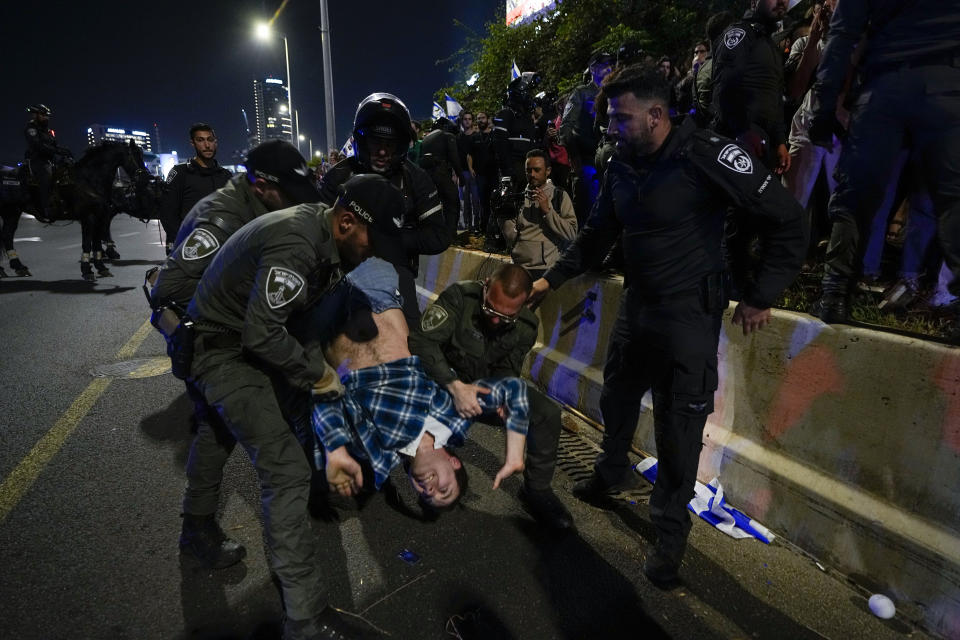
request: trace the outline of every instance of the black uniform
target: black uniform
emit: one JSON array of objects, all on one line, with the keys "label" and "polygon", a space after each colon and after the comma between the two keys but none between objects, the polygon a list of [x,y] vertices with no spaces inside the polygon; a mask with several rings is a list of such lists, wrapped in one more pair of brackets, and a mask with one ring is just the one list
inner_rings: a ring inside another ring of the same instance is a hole
[{"label": "black uniform", "polygon": [[[539,318],[525,306],[514,325],[495,332],[487,331],[481,305],[483,301],[483,282],[459,282],[450,286],[427,308],[419,325],[412,328],[409,340],[410,352],[419,357],[426,373],[442,386],[456,380],[471,383],[482,378],[521,377],[524,359],[536,341]],[[530,490],[537,491],[549,489],[554,470],[561,425],[559,407],[528,382],[528,394],[530,405],[530,425],[528,433],[526,463],[524,473],[525,483]]]},{"label": "black uniform", "polygon": [[805,242],[801,208],[774,177],[732,141],[699,129],[690,118],[672,132],[656,154],[628,163],[615,156],[607,167],[597,202],[585,227],[557,264],[544,275],[552,288],[600,263],[618,236],[623,241],[625,289],[609,343],[600,406],[605,428],[602,450],[595,469],[607,487],[623,482],[629,471],[628,452],[637,425],[643,393],[652,387],[659,474],[651,499],[651,516],[663,545],[673,545],[672,555],[682,554],[690,524],[686,503],[693,497],[703,426],[713,407],[713,395],[718,385],[717,352],[721,317],[728,304],[721,286],[721,240],[725,207],[731,203],[749,210],[758,218],[764,237],[765,259],[755,284],[744,292],[743,301],[756,308],[768,308],[797,274],[804,258]]},{"label": "black uniform", "polygon": [[159,206],[158,217],[164,230],[169,247],[173,246],[172,239],[177,237],[179,227],[187,213],[204,197],[224,186],[232,175],[227,169],[220,167],[216,160],[211,159],[211,167],[201,166],[194,158],[187,163],[175,165],[169,172],[166,179],[166,187]]},{"label": "black uniform", "polygon": [[527,152],[534,148],[536,137],[536,127],[533,121],[531,113],[526,111],[516,111],[508,107],[503,109],[496,114],[493,120],[493,150],[496,164],[500,177],[511,177],[514,191],[521,191],[526,183],[525,170],[524,164]]},{"label": "black uniform", "polygon": [[451,177],[451,171],[455,171],[458,177],[462,176],[463,168],[460,159],[457,137],[447,131],[436,129],[426,135],[421,142],[419,165],[428,173],[436,186],[443,208],[443,214],[451,240],[456,233],[459,219],[460,201],[457,187]]},{"label": "black uniform", "polygon": [[328,371],[321,354],[310,355],[284,328],[290,314],[318,300],[340,277],[340,262],[329,220],[330,209],[311,203],[259,216],[229,238],[205,272],[187,311],[197,325],[191,379],[222,417],[234,439],[243,445],[255,466],[261,484],[262,506],[273,568],[281,583],[287,618],[303,621],[319,614],[326,604],[326,594],[317,564],[317,541],[310,528],[307,509],[311,472],[305,453],[283,416],[274,391],[274,377],[298,390],[306,391]]},{"label": "black uniform", "polygon": [[[416,326],[420,317],[415,280],[419,267],[419,255],[432,255],[442,253],[449,245],[452,240],[436,187],[426,172],[405,158],[399,171],[386,177],[402,191],[406,209],[403,213],[403,227],[401,231],[400,241],[394,250],[384,251],[377,249],[377,256],[390,262],[397,269],[403,303],[403,311],[409,325]],[[336,165],[326,173],[320,186],[320,201],[332,206],[337,199],[339,186],[355,174],[367,173],[356,157],[349,157]]]},{"label": "black uniform", "polygon": [[834,113],[852,52],[865,32],[869,37],[860,72],[861,83],[847,100],[852,116],[837,168],[837,187],[829,203],[829,215],[833,223],[823,281],[824,295],[846,296],[852,280],[859,275],[867,230],[884,192],[876,186],[888,183],[901,148],[907,140],[914,156],[922,160],[923,171],[939,220],[939,236],[947,265],[953,271],[952,292],[960,294],[960,93],[960,8],[957,1],[919,0],[910,3],[893,0],[842,0],[834,11],[830,25],[830,38],[824,48],[813,89],[813,121],[809,135],[815,144],[829,144],[835,128]]},{"label": "black uniform", "polygon": [[40,215],[48,215],[49,201],[51,193],[54,164],[59,157],[71,155],[69,150],[59,146],[53,134],[47,125],[42,125],[32,119],[25,127],[24,133],[27,146],[25,156],[30,170],[37,184],[37,204]]},{"label": "black uniform", "polygon": [[[776,22],[766,22],[748,11],[743,18],[726,29],[714,45],[712,61],[713,129],[726,136],[737,137],[752,128],[759,128],[771,153],[786,140],[782,98],[784,91],[783,58],[780,50],[770,37],[776,30]],[[761,159],[769,165],[775,154]]]},{"label": "black uniform", "polygon": [[478,130],[471,135],[467,149],[467,153],[471,156],[473,166],[476,176],[480,202],[480,211],[479,220],[475,220],[478,230],[486,231],[489,219],[491,193],[495,185],[497,170],[494,160],[492,146],[493,139],[491,130],[489,128],[485,131]]}]

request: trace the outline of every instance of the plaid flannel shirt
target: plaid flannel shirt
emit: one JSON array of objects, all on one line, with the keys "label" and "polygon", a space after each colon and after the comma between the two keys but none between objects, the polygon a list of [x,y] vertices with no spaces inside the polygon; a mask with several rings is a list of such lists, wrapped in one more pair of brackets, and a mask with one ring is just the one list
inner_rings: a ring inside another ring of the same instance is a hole
[{"label": "plaid flannel shirt", "polygon": [[[330,452],[344,445],[353,457],[369,461],[374,471],[375,483],[378,489],[401,460],[398,451],[416,438],[422,431],[425,418],[430,415],[451,430],[449,446],[461,446],[472,421],[458,415],[451,395],[425,374],[416,355],[395,361],[352,371],[341,377],[346,391],[343,398],[335,402],[315,403],[312,414],[312,424],[319,443],[315,454],[319,468],[323,466],[319,444]],[[518,378],[481,379],[475,383],[491,389],[491,393],[478,395],[481,407],[492,412],[501,406],[507,406],[506,428],[526,435],[529,423],[529,406],[525,382]]]}]

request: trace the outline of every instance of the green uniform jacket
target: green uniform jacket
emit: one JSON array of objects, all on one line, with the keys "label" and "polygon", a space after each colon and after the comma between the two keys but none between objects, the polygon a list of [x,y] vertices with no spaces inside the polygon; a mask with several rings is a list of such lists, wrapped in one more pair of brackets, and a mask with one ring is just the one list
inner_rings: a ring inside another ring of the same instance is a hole
[{"label": "green uniform jacket", "polygon": [[525,306],[516,323],[503,331],[493,334],[484,331],[485,317],[481,307],[483,299],[483,282],[465,281],[448,286],[424,312],[420,327],[413,330],[409,338],[410,351],[419,357],[426,373],[440,384],[445,385],[457,379],[468,383],[486,377],[519,377],[525,357],[536,341],[539,321],[537,316]]},{"label": "green uniform jacket", "polygon": [[175,247],[161,269],[151,294],[151,303],[154,308],[173,301],[184,308],[192,297],[204,272],[229,237],[248,222],[268,212],[263,203],[256,198],[250,186],[246,172],[232,178],[227,185],[202,199],[190,210],[180,227]]},{"label": "green uniform jacket", "polygon": [[237,333],[245,354],[284,375],[294,388],[306,390],[324,375],[325,363],[319,354],[311,357],[297,340],[288,333],[285,324],[292,314],[315,302],[341,278],[340,260],[332,233],[329,216],[332,210],[321,204],[301,204],[296,207],[268,213],[256,218],[230,237],[204,273],[187,311],[201,332],[211,325]]}]

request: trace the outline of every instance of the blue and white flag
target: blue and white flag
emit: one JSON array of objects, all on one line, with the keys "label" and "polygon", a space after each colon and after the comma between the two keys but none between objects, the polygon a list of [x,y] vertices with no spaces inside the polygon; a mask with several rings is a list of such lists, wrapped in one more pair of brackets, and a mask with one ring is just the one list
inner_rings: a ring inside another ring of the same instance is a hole
[{"label": "blue and white flag", "polygon": [[441,118],[446,117],[446,114],[441,106],[435,101],[433,101],[432,116],[434,120]]},{"label": "blue and white flag", "polygon": [[513,80],[520,77],[522,75],[514,59],[512,66],[511,73],[511,80]]},{"label": "blue and white flag", "polygon": [[343,156],[346,157],[355,156],[354,144],[354,140],[352,135],[346,141],[340,151]]},{"label": "blue and white flag", "polygon": [[458,118],[460,113],[463,109],[459,102],[448,94],[445,94],[446,112],[449,118],[455,122]]},{"label": "blue and white flag", "polygon": [[[688,504],[688,509],[721,531],[734,538],[742,538],[755,537],[768,545],[776,536],[762,525],[726,503],[722,486],[716,477],[707,486],[697,481],[695,487],[695,496]],[[639,462],[633,469],[651,483],[656,482],[658,462],[656,458],[651,456]]]}]

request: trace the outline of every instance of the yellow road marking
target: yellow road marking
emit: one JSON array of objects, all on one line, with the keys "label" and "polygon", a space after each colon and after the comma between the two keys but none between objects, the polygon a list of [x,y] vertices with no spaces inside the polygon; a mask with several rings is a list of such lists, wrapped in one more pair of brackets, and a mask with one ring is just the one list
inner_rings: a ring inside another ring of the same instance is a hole
[{"label": "yellow road marking", "polygon": [[[34,483],[47,464],[59,451],[65,442],[102,394],[110,386],[111,378],[96,378],[79,395],[53,426],[3,481],[0,485],[0,522],[1,524]],[[151,326],[147,320],[118,352],[116,358],[121,359],[131,357],[149,334]]]}]

